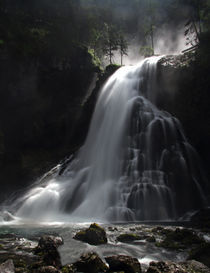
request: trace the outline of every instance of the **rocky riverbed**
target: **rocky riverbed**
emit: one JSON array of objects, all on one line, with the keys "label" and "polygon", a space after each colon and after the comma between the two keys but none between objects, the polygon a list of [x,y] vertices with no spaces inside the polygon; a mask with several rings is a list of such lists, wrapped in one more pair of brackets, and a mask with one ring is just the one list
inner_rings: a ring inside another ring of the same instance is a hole
[{"label": "rocky riverbed", "polygon": [[171,272],[210,272],[210,231],[206,229],[183,227],[183,225],[174,225],[171,223],[166,225],[148,224],[102,224],[87,224],[59,224],[51,226],[38,226],[32,225],[1,226],[0,231],[0,272],[66,272],[97,272],[145,272],[150,273]]}]

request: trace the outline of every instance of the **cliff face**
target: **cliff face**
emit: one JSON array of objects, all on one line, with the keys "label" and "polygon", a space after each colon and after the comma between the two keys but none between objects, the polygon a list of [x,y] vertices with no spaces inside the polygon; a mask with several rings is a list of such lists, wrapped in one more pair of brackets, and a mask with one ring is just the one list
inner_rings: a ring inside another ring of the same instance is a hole
[{"label": "cliff face", "polygon": [[159,61],[158,68],[158,77],[159,87],[163,94],[159,102],[159,107],[167,111],[178,118],[181,122],[189,142],[195,147],[199,154],[204,167],[210,178],[209,166],[210,154],[209,142],[210,136],[210,91],[209,93],[210,88],[209,71],[201,63],[199,53],[187,53],[176,56],[166,56]]},{"label": "cliff face", "polygon": [[[87,49],[78,47],[74,49],[71,56],[67,59],[29,60],[18,60],[6,55],[0,56],[0,78],[1,88],[0,111],[0,170],[1,190],[0,199],[5,198],[9,194],[31,182],[51,167],[55,165],[59,160],[68,155],[81,143],[86,133],[86,128],[80,128],[80,134],[76,135],[78,122],[81,118],[84,102],[86,101],[91,84],[97,77],[100,72],[99,68],[95,65],[91,55],[88,53]],[[90,115],[86,112],[86,119],[90,120]]]}]

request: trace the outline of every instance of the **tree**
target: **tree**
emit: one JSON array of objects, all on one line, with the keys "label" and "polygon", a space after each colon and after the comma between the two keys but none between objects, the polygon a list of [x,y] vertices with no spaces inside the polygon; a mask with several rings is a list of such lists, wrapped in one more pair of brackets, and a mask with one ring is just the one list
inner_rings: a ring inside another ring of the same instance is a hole
[{"label": "tree", "polygon": [[185,35],[187,38],[187,44],[191,44],[192,46],[197,45],[200,41],[200,36],[204,29],[205,18],[207,18],[209,13],[209,4],[208,0],[185,0],[186,4],[191,8],[190,16],[186,24],[185,25],[186,29],[185,30]]},{"label": "tree", "polygon": [[150,41],[150,46],[148,47],[151,47],[153,51],[153,53],[155,52],[154,37],[154,33],[156,26],[156,17],[155,19],[156,14],[157,4],[155,0],[147,0],[145,3],[145,8],[147,16],[146,15],[146,20],[144,24],[144,33],[146,37],[149,37]]},{"label": "tree", "polygon": [[139,54],[145,57],[149,57],[154,55],[154,51],[151,47],[147,46],[142,46],[140,49],[139,53],[141,53]]},{"label": "tree", "polygon": [[119,48],[121,59],[121,65],[123,65],[123,57],[124,55],[128,55],[127,50],[128,52],[128,45],[126,40],[122,33],[120,33],[119,38]]},{"label": "tree", "polygon": [[109,58],[110,65],[111,63],[112,65],[112,61],[114,54],[113,52],[117,50],[118,50],[119,46],[118,32],[114,26],[113,25],[109,25],[106,23],[105,22],[104,26],[103,49],[104,54]]}]

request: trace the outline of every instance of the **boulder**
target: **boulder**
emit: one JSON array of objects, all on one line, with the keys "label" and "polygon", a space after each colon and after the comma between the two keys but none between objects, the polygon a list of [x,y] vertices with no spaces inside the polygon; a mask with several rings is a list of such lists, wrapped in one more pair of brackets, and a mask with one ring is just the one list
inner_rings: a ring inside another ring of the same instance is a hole
[{"label": "boulder", "polygon": [[185,270],[181,265],[170,262],[164,262],[160,261],[162,262],[151,262],[147,271],[145,272],[150,273],[181,273],[185,273],[189,272]]},{"label": "boulder", "polygon": [[80,231],[73,237],[74,239],[82,241],[88,243],[92,245],[96,245],[105,244],[107,243],[107,238],[105,230],[97,224],[95,223],[93,224],[91,224],[90,227],[84,230]]},{"label": "boulder", "polygon": [[210,273],[210,268],[199,262],[194,260],[189,260],[191,261],[185,261],[187,262],[180,263],[185,269],[186,267],[187,272],[202,273]]},{"label": "boulder", "polygon": [[73,264],[76,267],[77,271],[82,272],[88,272],[92,273],[105,272],[109,269],[108,268],[104,262],[101,259],[98,255],[97,253],[91,252],[89,253],[83,254],[78,261]]},{"label": "boulder", "polygon": [[53,236],[49,235],[45,235],[40,238],[40,239],[37,247],[36,247],[34,252],[42,258],[44,264],[48,266],[53,266],[57,268],[60,268],[61,266],[61,260],[60,255],[57,249],[57,247],[63,244],[63,239],[60,237]]},{"label": "boulder", "polygon": [[117,255],[115,256],[106,257],[105,259],[108,264],[109,264],[110,270],[111,271],[122,271],[126,273],[141,273],[141,266],[138,260],[138,259],[129,256],[123,255]]},{"label": "boulder", "polygon": [[190,261],[178,263],[170,262],[162,262],[164,261],[156,262],[151,262],[148,269],[147,269],[146,273],[189,273],[210,273],[210,269],[201,263],[192,260]]},{"label": "boulder", "polygon": [[15,273],[15,269],[14,264],[12,259],[10,259],[6,261],[0,265],[0,272],[3,273]]},{"label": "boulder", "polygon": [[128,234],[122,234],[117,237],[117,240],[121,242],[131,242],[133,241],[142,239],[142,237],[137,234],[130,233]]},{"label": "boulder", "polygon": [[159,243],[156,243],[156,246],[158,246],[170,249],[184,249],[192,246],[193,245],[198,245],[202,243],[203,241],[202,239],[197,236],[194,232],[188,229],[182,229],[178,228],[175,230],[169,230],[165,233],[165,237],[163,241]]},{"label": "boulder", "polygon": [[38,245],[41,249],[51,248],[53,247],[57,248],[61,245],[63,244],[63,240],[60,236],[44,235],[40,238]]}]

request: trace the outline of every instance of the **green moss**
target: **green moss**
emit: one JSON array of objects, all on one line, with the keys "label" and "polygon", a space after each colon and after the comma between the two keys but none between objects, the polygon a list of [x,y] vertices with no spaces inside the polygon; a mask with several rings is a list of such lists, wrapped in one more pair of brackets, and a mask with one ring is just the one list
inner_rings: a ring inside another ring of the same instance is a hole
[{"label": "green moss", "polygon": [[99,225],[96,223],[94,223],[90,225],[89,229],[97,230],[105,234],[105,232],[104,228],[103,228]]},{"label": "green moss", "polygon": [[92,57],[92,61],[93,65],[97,67],[101,70],[102,70],[101,66],[101,62],[97,55],[95,53],[94,49],[90,49],[89,47],[88,52],[91,56]]},{"label": "green moss", "polygon": [[102,227],[95,223],[92,223],[89,228],[78,232],[74,237],[74,239],[80,240],[88,243],[94,245],[104,244],[107,243],[106,233],[104,229]]},{"label": "green moss", "polygon": [[122,234],[117,237],[117,240],[121,242],[129,242],[137,240],[140,240],[141,238],[142,237],[137,234],[130,233],[128,234]]},{"label": "green moss", "polygon": [[62,266],[61,272],[64,273],[69,273],[69,267],[68,266],[64,266],[63,268]]},{"label": "green moss", "polygon": [[165,236],[166,236],[164,240],[162,242],[158,243],[156,243],[156,246],[171,249],[184,249],[192,246],[193,245],[197,245],[203,242],[203,240],[198,237],[193,231],[186,229],[181,229],[177,228],[175,231],[171,231],[166,233]]}]

